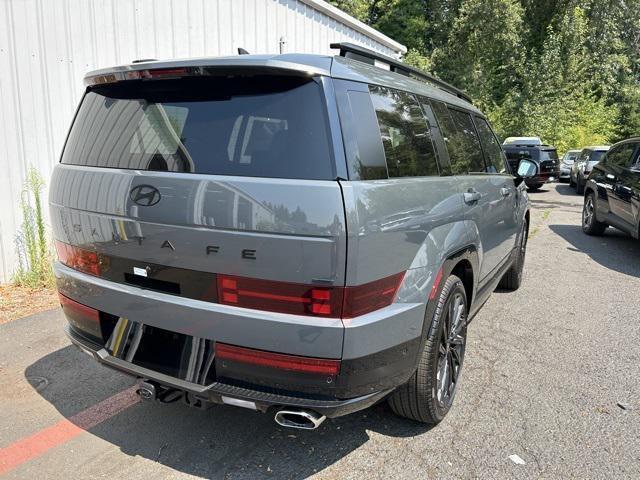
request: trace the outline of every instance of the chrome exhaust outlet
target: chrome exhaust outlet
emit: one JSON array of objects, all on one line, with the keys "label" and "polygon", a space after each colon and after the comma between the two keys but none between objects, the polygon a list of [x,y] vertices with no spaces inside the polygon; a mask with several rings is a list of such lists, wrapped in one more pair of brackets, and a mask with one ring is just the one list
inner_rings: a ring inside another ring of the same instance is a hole
[{"label": "chrome exhaust outlet", "polygon": [[284,427],[308,430],[315,430],[326,420],[326,416],[317,413],[312,411],[299,409],[282,409],[277,412],[274,418],[275,422]]}]

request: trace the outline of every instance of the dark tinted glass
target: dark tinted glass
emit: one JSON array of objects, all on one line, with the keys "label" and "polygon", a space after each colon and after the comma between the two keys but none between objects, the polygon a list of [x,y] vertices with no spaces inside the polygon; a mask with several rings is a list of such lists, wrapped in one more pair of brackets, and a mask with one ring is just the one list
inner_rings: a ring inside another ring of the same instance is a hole
[{"label": "dark tinted glass", "polygon": [[436,117],[440,126],[449,154],[451,164],[452,172],[457,175],[475,172],[484,172],[485,168],[479,139],[471,118],[471,115],[465,112],[449,108],[444,103],[432,101]]},{"label": "dark tinted glass", "polygon": [[348,91],[347,95],[351,111],[347,112],[349,118],[342,117],[343,136],[348,160],[351,178],[364,180],[383,179],[388,178],[386,162],[377,121],[370,94],[362,91]]},{"label": "dark tinted glass", "polygon": [[602,158],[607,152],[608,151],[604,151],[600,150],[601,151],[592,151],[588,159],[589,162],[599,162]]},{"label": "dark tinted glass", "polygon": [[539,160],[543,161],[546,160],[557,160],[558,158],[557,151],[555,150],[542,150],[540,151],[539,152]]},{"label": "dark tinted glass", "polygon": [[385,153],[389,177],[434,176],[439,175],[435,152],[432,142],[431,135],[417,99],[411,94],[396,90],[373,86],[370,87],[371,97],[376,113]]},{"label": "dark tinted glass", "polygon": [[312,80],[291,77],[255,76],[231,78],[197,78],[143,82],[124,82],[96,87],[85,96],[71,131],[62,159],[63,163],[98,167],[246,176],[312,179],[330,179],[334,177],[321,87]]},{"label": "dark tinted glass", "polygon": [[507,171],[504,155],[501,147],[497,139],[490,128],[486,120],[475,116],[477,129],[482,146],[484,152],[487,172],[492,173],[506,173]]},{"label": "dark tinted glass", "polygon": [[624,144],[613,149],[608,152],[606,158],[607,163],[623,167],[628,167],[631,163],[631,158],[635,148],[635,144],[628,143],[630,144]]},{"label": "dark tinted glass", "polygon": [[508,160],[518,161],[522,159],[532,159],[536,158],[535,151],[529,150],[505,148],[505,153]]}]

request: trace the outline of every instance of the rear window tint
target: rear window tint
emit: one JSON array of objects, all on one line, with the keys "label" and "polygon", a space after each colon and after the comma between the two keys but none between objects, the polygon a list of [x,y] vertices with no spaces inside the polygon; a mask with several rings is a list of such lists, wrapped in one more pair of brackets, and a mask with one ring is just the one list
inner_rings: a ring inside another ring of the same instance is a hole
[{"label": "rear window tint", "polygon": [[313,80],[292,77],[255,76],[231,78],[197,78],[174,80],[125,82],[95,87],[87,93],[78,112],[63,154],[62,163],[110,168],[299,179],[330,179],[335,178],[321,87]]},{"label": "rear window tint", "polygon": [[432,143],[430,131],[416,97],[406,92],[375,86],[370,86],[371,97],[376,113],[385,154],[389,177],[435,176],[439,174],[435,151]]}]

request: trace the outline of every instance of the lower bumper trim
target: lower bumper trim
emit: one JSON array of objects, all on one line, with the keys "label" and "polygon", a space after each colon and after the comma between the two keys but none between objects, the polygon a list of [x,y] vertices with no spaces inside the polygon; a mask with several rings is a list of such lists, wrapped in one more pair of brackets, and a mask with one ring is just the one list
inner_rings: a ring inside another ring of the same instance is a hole
[{"label": "lower bumper trim", "polygon": [[218,382],[207,385],[201,385],[186,381],[136,365],[111,355],[104,347],[78,334],[66,324],[65,331],[71,342],[87,353],[91,354],[98,362],[117,370],[134,376],[153,380],[164,386],[190,393],[203,400],[219,404],[228,403],[230,398],[255,404],[257,410],[265,412],[274,407],[297,407],[316,411],[330,418],[346,415],[366,408],[373,405],[387,396],[393,389],[384,390],[353,398],[324,400],[290,396],[259,391]]}]

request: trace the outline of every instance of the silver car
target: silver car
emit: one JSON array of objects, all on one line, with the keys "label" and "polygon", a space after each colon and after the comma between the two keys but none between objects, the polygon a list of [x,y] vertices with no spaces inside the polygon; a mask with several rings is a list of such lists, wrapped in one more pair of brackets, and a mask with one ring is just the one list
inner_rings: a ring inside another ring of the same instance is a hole
[{"label": "silver car", "polygon": [[581,151],[582,150],[568,150],[563,157],[560,166],[560,170],[559,181],[569,181],[571,174],[571,168],[578,157]]},{"label": "silver car", "polygon": [[387,398],[396,413],[421,422],[438,423],[450,409],[459,384],[467,336],[467,326],[498,284],[511,291],[521,286],[530,210],[523,180],[537,173],[537,164],[523,160],[514,178],[487,120],[462,91],[399,62],[354,45],[338,44],[340,56],[290,54],[143,62],[91,72],[85,78],[86,88],[50,186],[50,209],[58,257],[54,270],[70,339],[101,363],[138,377],[141,398],[160,401],[180,398],[191,407],[224,404],[271,413],[281,426],[316,429],[326,418],[349,414]]},{"label": "silver car", "polygon": [[569,182],[571,186],[576,188],[576,192],[580,195],[584,193],[584,188],[588,177],[593,168],[610,148],[609,146],[590,146],[583,148],[571,168]]}]

